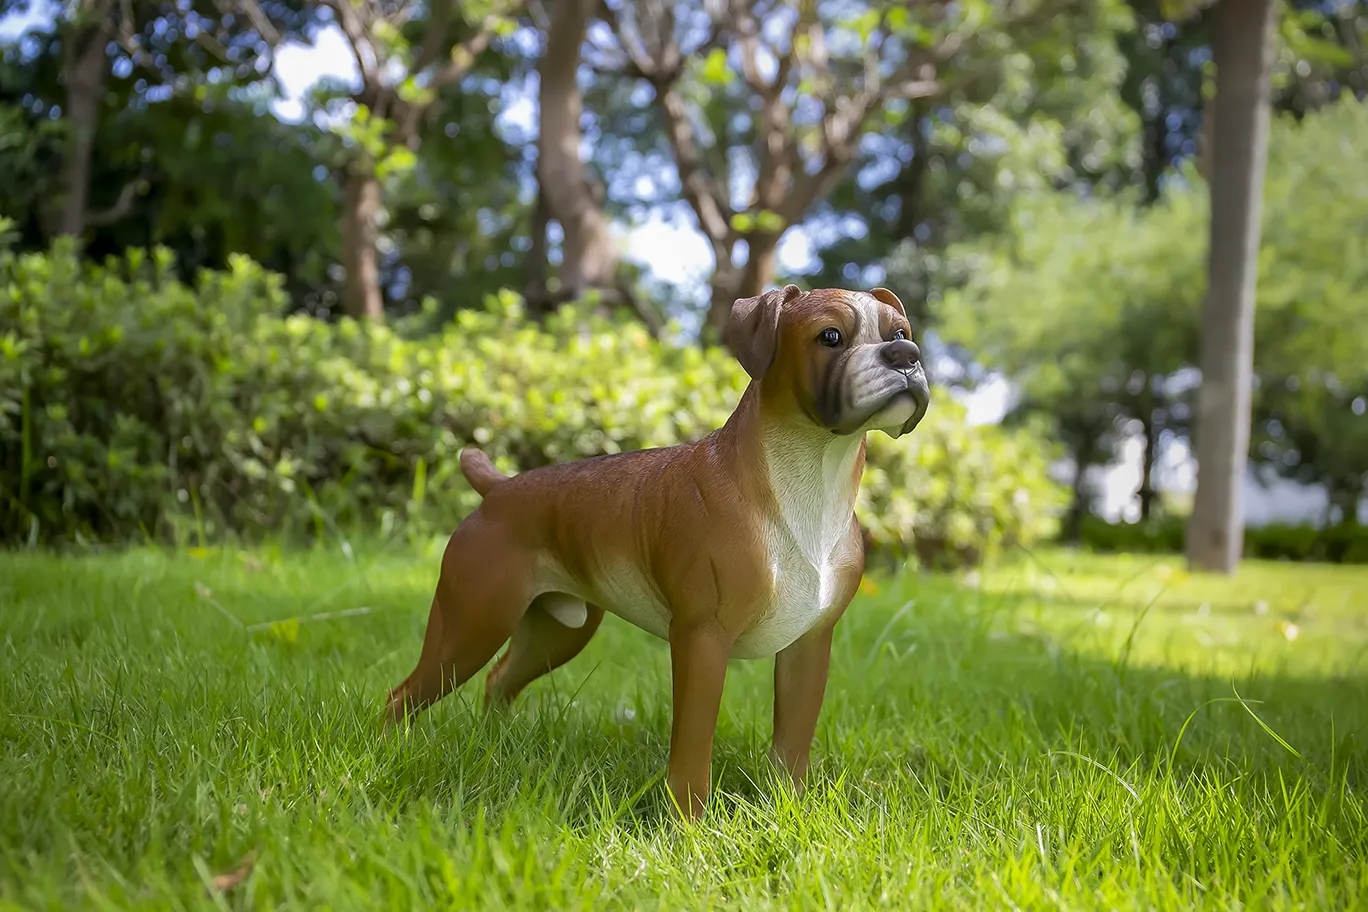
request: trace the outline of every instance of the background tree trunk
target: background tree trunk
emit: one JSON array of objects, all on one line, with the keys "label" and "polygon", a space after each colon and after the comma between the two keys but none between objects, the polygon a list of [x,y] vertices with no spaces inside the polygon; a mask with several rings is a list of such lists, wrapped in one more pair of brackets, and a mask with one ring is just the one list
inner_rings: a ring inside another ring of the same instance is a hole
[{"label": "background tree trunk", "polygon": [[907,141],[911,149],[911,158],[901,171],[895,191],[899,200],[899,211],[894,227],[895,236],[901,240],[914,239],[916,230],[924,217],[924,202],[930,157],[923,125],[929,106],[925,100],[916,100],[911,103],[907,121],[909,128]]},{"label": "background tree trunk", "polygon": [[63,198],[56,228],[56,234],[79,237],[85,234],[92,152],[109,64],[105,48],[113,31],[107,17],[99,6],[91,13],[101,18],[94,26],[72,25],[65,38],[63,70],[69,135],[62,170],[61,182]]},{"label": "background tree trunk", "polygon": [[1199,469],[1193,512],[1188,524],[1187,557],[1193,569],[1230,573],[1237,566],[1243,545],[1242,486],[1247,463],[1250,431],[1254,313],[1262,199],[1270,116],[1269,92],[1274,4],[1271,0],[1221,0],[1215,10],[1214,62],[1217,68],[1211,158],[1211,217],[1208,291],[1203,311],[1200,365],[1203,377],[1198,399],[1195,448]]},{"label": "background tree trunk", "polygon": [[1142,476],[1138,492],[1140,504],[1140,521],[1148,521],[1152,516],[1157,493],[1154,487],[1154,470],[1157,459],[1160,434],[1162,429],[1157,417],[1157,410],[1152,403],[1146,403],[1142,410],[1141,421],[1145,447],[1142,459]]},{"label": "background tree trunk", "polygon": [[748,248],[748,258],[744,265],[739,266],[729,259],[725,264],[719,260],[715,270],[710,307],[707,320],[708,326],[719,333],[724,330],[733,304],[736,299],[760,295],[774,282],[777,263],[777,248],[781,235],[774,233],[755,233],[745,237]]},{"label": "background tree trunk", "polygon": [[549,268],[549,255],[547,234],[550,217],[545,191],[539,185],[535,204],[532,215],[532,224],[530,232],[530,245],[525,260],[524,270],[526,278],[524,289],[524,296],[532,313],[549,313],[552,309],[548,286]]},{"label": "background tree trunk", "polygon": [[709,282],[710,296],[709,308],[706,314],[703,329],[706,341],[719,342],[725,341],[725,330],[731,306],[739,296],[737,292],[741,283],[741,276],[734,264],[727,248],[722,245],[714,244],[714,256],[715,266]]},{"label": "background tree trunk", "polygon": [[1082,539],[1082,523],[1091,506],[1091,497],[1087,487],[1086,474],[1088,467],[1083,453],[1080,449],[1074,453],[1075,469],[1071,486],[1071,499],[1063,520],[1062,536],[1065,542],[1073,546],[1080,546]]},{"label": "background tree trunk", "polygon": [[347,170],[345,177],[342,235],[342,257],[346,275],[344,294],[344,309],[348,315],[358,319],[382,319],[384,311],[377,255],[378,219],[381,206],[381,185],[373,169],[364,163],[357,163]]},{"label": "background tree trunk", "polygon": [[589,20],[597,7],[597,0],[556,0],[551,6],[545,49],[539,65],[540,132],[538,142],[538,180],[551,217],[560,223],[564,236],[562,261],[559,273],[562,294],[575,298],[588,289],[613,289],[619,260],[606,219],[595,196],[591,177],[580,155],[583,102],[576,79]]}]

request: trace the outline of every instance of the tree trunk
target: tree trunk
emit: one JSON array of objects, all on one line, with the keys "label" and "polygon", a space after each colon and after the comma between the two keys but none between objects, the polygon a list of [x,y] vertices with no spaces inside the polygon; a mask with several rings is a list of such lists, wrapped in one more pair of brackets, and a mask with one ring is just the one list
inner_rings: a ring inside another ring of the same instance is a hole
[{"label": "tree trunk", "polygon": [[737,266],[729,259],[725,264],[720,260],[721,253],[715,250],[715,256],[719,258],[715,268],[708,322],[709,327],[718,332],[724,330],[733,304],[736,299],[761,295],[774,280],[777,261],[777,248],[781,235],[777,233],[757,233],[745,237],[748,248],[747,262],[742,266]]},{"label": "tree trunk", "polygon": [[1063,531],[1063,541],[1074,548],[1082,544],[1082,528],[1083,520],[1088,510],[1087,495],[1082,482],[1082,470],[1076,470],[1075,480],[1073,485],[1070,504],[1065,515]]},{"label": "tree trunk", "polygon": [[379,274],[377,245],[378,235],[378,221],[381,205],[381,187],[378,177],[368,163],[355,163],[345,172],[344,205],[342,233],[342,258],[346,276],[344,292],[344,307],[346,314],[357,319],[382,319],[384,313]]},{"label": "tree trunk", "polygon": [[895,237],[901,239],[913,239],[923,215],[926,179],[929,172],[929,142],[925,140],[923,133],[923,122],[928,106],[926,100],[911,101],[908,117],[911,130],[908,140],[912,150],[911,160],[904,166],[898,180],[895,191],[899,199],[899,212],[893,228]]},{"label": "tree trunk", "polygon": [[1274,17],[1273,0],[1221,0],[1215,10],[1214,61],[1216,65],[1215,128],[1212,135],[1211,216],[1208,291],[1203,311],[1200,365],[1203,379],[1199,392],[1195,441],[1199,473],[1187,538],[1188,561],[1194,569],[1231,573],[1238,563],[1243,544],[1242,486],[1247,464],[1250,431],[1254,313],[1261,211],[1269,126],[1269,85]]},{"label": "tree trunk", "polygon": [[65,38],[63,71],[66,100],[65,111],[69,134],[61,175],[63,199],[55,233],[79,238],[85,234],[92,152],[109,63],[105,49],[110,33],[108,18],[103,18],[93,27],[72,26]]},{"label": "tree trunk", "polygon": [[1085,475],[1089,464],[1090,448],[1083,446],[1075,447],[1072,455],[1075,463],[1075,471],[1072,482],[1070,504],[1065,515],[1062,533],[1065,542],[1073,546],[1079,546],[1082,541],[1082,523],[1090,507]]},{"label": "tree trunk", "polygon": [[1152,404],[1146,404],[1142,409],[1141,420],[1144,438],[1144,453],[1142,459],[1142,477],[1138,492],[1140,504],[1140,518],[1143,523],[1152,517],[1156,492],[1153,485],[1154,467],[1157,460],[1157,453],[1161,428],[1160,424],[1156,419],[1156,410]]},{"label": "tree trunk", "polygon": [[606,218],[597,200],[590,175],[580,156],[582,100],[576,79],[589,20],[597,6],[597,0],[557,0],[551,6],[545,49],[539,64],[539,95],[540,129],[538,141],[538,179],[551,217],[560,223],[564,234],[563,257],[559,272],[561,291],[566,297],[577,297],[588,289],[613,289],[619,260]]},{"label": "tree trunk", "polygon": [[702,329],[705,341],[725,344],[725,330],[732,305],[739,296],[737,292],[741,279],[740,272],[734,265],[729,255],[715,246],[714,253],[715,267],[709,283],[710,301]]},{"label": "tree trunk", "polygon": [[547,233],[550,217],[545,193],[539,185],[530,232],[530,244],[525,260],[524,270],[526,277],[524,296],[530,312],[536,314],[545,314],[553,310],[552,299],[548,289],[549,258]]}]

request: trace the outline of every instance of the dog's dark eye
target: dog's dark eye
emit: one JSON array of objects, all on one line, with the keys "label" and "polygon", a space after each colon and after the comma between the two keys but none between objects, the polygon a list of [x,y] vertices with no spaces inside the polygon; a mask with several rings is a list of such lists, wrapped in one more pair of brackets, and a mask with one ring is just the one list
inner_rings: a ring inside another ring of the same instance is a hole
[{"label": "dog's dark eye", "polygon": [[898,328],[893,334],[893,340],[905,340],[907,336],[904,330]]},{"label": "dog's dark eye", "polygon": [[823,345],[829,347],[837,347],[841,342],[841,334],[837,329],[829,327],[825,329],[819,334],[818,341]]}]

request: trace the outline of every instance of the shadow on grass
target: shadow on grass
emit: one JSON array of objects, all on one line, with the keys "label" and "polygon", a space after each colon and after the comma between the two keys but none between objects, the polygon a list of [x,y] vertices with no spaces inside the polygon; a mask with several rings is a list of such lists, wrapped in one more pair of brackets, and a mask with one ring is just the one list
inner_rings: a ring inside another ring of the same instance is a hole
[{"label": "shadow on grass", "polygon": [[[1077,612],[1083,603],[1066,595],[986,595],[957,588],[943,577],[904,581],[910,612],[861,600],[842,623],[814,756],[813,789],[843,791],[851,803],[878,804],[890,789],[918,788],[932,801],[1033,773],[1029,779],[1042,789],[1081,766],[1101,769],[1130,791],[1156,780],[1256,781],[1261,789],[1302,781],[1311,794],[1329,798],[1336,788],[1356,789],[1368,764],[1368,676],[1357,672],[1324,675],[1249,667],[1236,674],[1205,674],[1138,658],[1130,645],[1099,653],[1043,629],[1022,633],[1007,622],[1032,617],[1043,608]],[[570,826],[602,825],[606,809],[628,829],[650,829],[668,814],[661,782],[668,750],[668,681],[664,647],[640,649],[641,632],[619,629],[570,665],[534,686],[510,715],[486,717],[477,710],[479,684],[462,688],[466,709],[439,709],[412,723],[417,736],[392,756],[393,766],[371,783],[371,797],[381,803],[474,801],[494,814],[511,799],[496,792],[510,781],[529,787]],[[764,758],[769,732],[770,662],[733,663],[714,753],[714,790],[725,801],[770,805],[781,787]],[[639,719],[623,723],[613,709],[645,688],[647,705]],[[639,661],[589,668],[625,650],[639,650]],[[646,665],[649,684],[633,683]]]}]

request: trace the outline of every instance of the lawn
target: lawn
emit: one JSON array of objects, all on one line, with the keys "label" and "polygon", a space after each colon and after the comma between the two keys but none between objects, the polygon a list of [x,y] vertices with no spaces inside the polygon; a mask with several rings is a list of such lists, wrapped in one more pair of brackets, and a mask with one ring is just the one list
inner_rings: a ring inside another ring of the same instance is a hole
[{"label": "lawn", "polygon": [[959,577],[906,574],[870,579],[838,630],[830,685],[814,751],[813,789],[798,799],[767,772],[770,662],[737,662],[731,668],[714,757],[715,794],[705,821],[688,827],[668,817],[661,782],[669,731],[667,647],[611,616],[584,656],[533,687],[505,719],[479,712],[480,678],[401,733],[383,734],[376,721],[383,693],[412,667],[438,565],[433,548],[355,545],[355,549],[157,552],[66,557],[0,553],[0,904],[22,907],[408,907],[574,909],[1071,907],[1076,908],[1354,908],[1368,904],[1368,743],[1368,570],[1248,563],[1234,580],[1189,577],[1176,559],[1087,557],[1052,551]]}]

